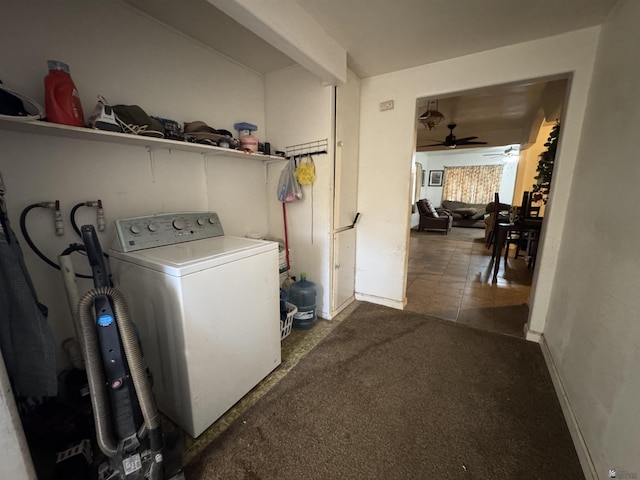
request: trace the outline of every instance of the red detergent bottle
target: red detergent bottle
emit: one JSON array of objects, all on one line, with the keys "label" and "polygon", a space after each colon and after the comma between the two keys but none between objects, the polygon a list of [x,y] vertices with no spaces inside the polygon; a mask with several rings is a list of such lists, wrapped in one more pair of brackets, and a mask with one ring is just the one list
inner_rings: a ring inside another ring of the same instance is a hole
[{"label": "red detergent bottle", "polygon": [[50,122],[81,127],[85,125],[83,112],[78,92],[71,78],[69,66],[62,62],[54,60],[47,60],[49,72],[44,79],[45,93],[45,98],[46,120]]}]

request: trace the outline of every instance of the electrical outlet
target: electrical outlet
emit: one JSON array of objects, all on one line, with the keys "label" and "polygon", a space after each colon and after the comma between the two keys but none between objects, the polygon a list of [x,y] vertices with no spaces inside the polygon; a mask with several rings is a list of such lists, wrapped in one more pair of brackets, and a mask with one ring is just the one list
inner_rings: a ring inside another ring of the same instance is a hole
[{"label": "electrical outlet", "polygon": [[394,107],[394,100],[388,100],[380,103],[380,111],[384,111],[393,109]]}]

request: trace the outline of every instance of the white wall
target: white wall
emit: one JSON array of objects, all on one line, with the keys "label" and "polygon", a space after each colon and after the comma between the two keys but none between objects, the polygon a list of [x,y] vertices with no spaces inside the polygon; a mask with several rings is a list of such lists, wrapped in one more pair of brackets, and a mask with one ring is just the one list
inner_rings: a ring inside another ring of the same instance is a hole
[{"label": "white wall", "polygon": [[[98,92],[114,103],[140,104],[148,113],[184,121],[202,120],[210,125],[232,130],[234,121],[245,120],[259,125],[258,137],[264,138],[264,90],[262,77],[130,10],[118,2],[100,3],[68,0],[64,2],[12,2],[0,19],[0,29],[4,38],[21,38],[19,50],[9,42],[0,42],[0,77],[7,85],[43,102],[42,84],[48,58],[69,62],[73,79],[81,94],[85,111],[91,112]],[[0,133],[3,149],[0,166],[6,184],[9,215],[16,231],[21,210],[30,203],[60,199],[66,221],[72,205],[87,200],[102,199],[109,224],[108,231],[100,235],[104,248],[111,246],[114,237],[110,222],[117,218],[162,212],[212,209],[219,212],[226,233],[239,235],[267,229],[263,167],[258,162],[170,150],[155,150],[150,153],[143,147],[74,140],[4,131]],[[50,307],[50,319],[58,345],[72,331],[57,271],[42,262],[22,243],[26,261],[42,302]],[[36,242],[46,254],[54,259],[69,243],[78,241],[69,226],[63,238],[53,236],[49,213],[39,209],[28,216],[28,228]],[[91,209],[80,209],[78,223],[93,221]],[[23,34],[27,17],[30,35]],[[81,260],[77,270],[88,270]]]},{"label": "white wall", "polygon": [[[330,319],[330,236],[332,220],[333,176],[333,155],[332,136],[333,114],[333,88],[325,85],[317,78],[302,68],[297,66],[265,76],[267,122],[269,126],[268,137],[282,150],[289,146],[326,139],[330,142],[328,154],[315,156],[316,179],[313,185],[302,186],[304,200],[286,204],[291,266],[291,275],[299,277],[301,272],[307,273],[307,279],[317,284],[319,289],[317,301],[318,316]],[[270,165],[268,179],[269,233],[278,238],[284,238],[282,205],[277,199],[277,186],[280,173],[285,166],[284,162]]]},{"label": "white wall", "polygon": [[[86,2],[79,0],[22,2],[11,0],[3,3],[0,25],[0,76],[4,83],[44,104],[43,87],[47,59],[57,59],[70,64],[72,77],[79,90],[86,117],[94,108],[97,94],[103,94],[111,103],[138,104],[150,114],[171,118],[180,122],[202,120],[211,126],[233,131],[233,122],[246,121],[258,125],[258,138],[265,140],[264,89],[263,77],[115,2]],[[156,149],[149,154],[144,147],[121,145],[0,131],[0,166],[6,186],[10,220],[19,237],[18,219],[23,207],[35,202],[60,199],[67,228],[65,237],[54,237],[50,212],[38,208],[28,215],[28,229],[37,245],[53,260],[70,243],[79,241],[70,227],[68,217],[73,204],[98,198],[103,201],[109,229],[99,236],[104,249],[111,246],[114,236],[111,222],[117,218],[162,212],[213,209],[219,213],[227,234],[237,235],[268,230],[264,169],[257,161]],[[57,346],[74,332],[59,273],[36,257],[23,240],[22,245],[26,263],[41,302],[49,307],[49,318]],[[94,222],[94,213],[89,209],[79,209],[78,224]],[[78,254],[75,269],[84,273],[90,272],[86,260]],[[66,366],[66,358],[58,350],[58,370]],[[83,280],[79,286],[83,291],[91,286]],[[0,427],[7,426],[0,416]]]},{"label": "white wall", "polygon": [[[599,32],[599,27],[594,27],[567,34],[497,49],[446,61],[365,79],[361,82],[361,152],[359,186],[359,208],[364,213],[358,234],[356,285],[358,297],[401,308],[405,300],[406,269],[410,220],[411,172],[415,142],[415,105],[418,98],[431,97],[499,84],[572,73],[572,83],[552,195],[553,203],[549,205],[545,241],[538,259],[538,283],[533,287],[534,305],[531,314],[530,328],[539,332],[543,330],[572,175]],[[379,112],[379,102],[394,99],[395,109]]]},{"label": "white wall", "polygon": [[72,77],[79,91],[86,117],[93,111],[99,93],[113,104],[138,104],[150,114],[185,121],[203,120],[215,128],[222,128],[232,131],[234,122],[245,121],[258,125],[258,135],[261,139],[264,131],[264,103],[262,77],[230,61],[218,53],[184,37],[117,2],[84,2],[80,0],[65,0],[54,2],[34,0],[27,3],[16,0],[5,0],[0,25],[4,41],[0,42],[0,77],[7,86],[22,91],[44,105],[43,79],[47,72],[47,59],[57,59],[69,64]]},{"label": "white wall", "polygon": [[606,480],[610,468],[619,467],[618,479],[622,470],[640,476],[640,417],[637,412],[640,393],[640,257],[637,251],[640,224],[635,220],[640,199],[640,166],[637,153],[637,133],[640,128],[638,101],[640,78],[640,57],[628,54],[631,46],[640,44],[640,3],[634,0],[621,0],[602,28],[601,38],[569,203],[544,335],[594,464],[597,478]]}]

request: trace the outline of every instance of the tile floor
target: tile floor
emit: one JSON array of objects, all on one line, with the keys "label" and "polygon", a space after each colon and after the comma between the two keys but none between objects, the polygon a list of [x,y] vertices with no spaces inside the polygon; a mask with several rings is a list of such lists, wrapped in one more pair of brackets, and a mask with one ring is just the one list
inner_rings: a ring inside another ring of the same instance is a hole
[{"label": "tile floor", "polygon": [[486,248],[483,229],[455,227],[446,235],[441,232],[423,232],[411,231],[407,286],[407,302],[406,310],[433,316],[508,335],[524,337],[523,329],[529,314],[528,302],[533,272],[522,257],[515,259],[512,251],[505,267],[502,257],[497,282],[492,283],[491,278],[493,267],[490,250]]}]

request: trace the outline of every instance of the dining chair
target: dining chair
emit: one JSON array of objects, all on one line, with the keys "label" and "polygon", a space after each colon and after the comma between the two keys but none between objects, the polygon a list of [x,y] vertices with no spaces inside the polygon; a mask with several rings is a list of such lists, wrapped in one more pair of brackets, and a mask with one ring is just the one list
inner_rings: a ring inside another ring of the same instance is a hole
[{"label": "dining chair", "polygon": [[499,222],[500,218],[500,212],[501,206],[499,202],[499,192],[494,193],[493,211],[486,210],[490,214],[488,215],[493,215],[492,220],[493,222],[490,226],[490,230],[487,236],[486,245],[487,249],[491,248],[494,243],[497,230],[497,226]]},{"label": "dining chair", "polygon": [[519,215],[520,218],[528,218],[530,215],[531,201],[530,192],[528,191],[524,191],[523,194]]},{"label": "dining chair", "polygon": [[499,259],[502,245],[500,245],[502,242],[502,238],[500,234],[500,228],[509,224],[502,223],[500,222],[499,207],[500,203],[499,198],[499,193],[495,191],[494,196],[494,200],[496,208],[492,230],[489,236],[488,245],[493,242],[492,257],[492,261],[499,263]]},{"label": "dining chair", "polygon": [[[531,207],[531,197],[530,192],[526,191],[523,194],[522,205],[520,209],[518,218],[516,221],[516,227],[508,232],[507,238],[505,244],[505,262],[507,259],[511,244],[516,246],[515,256],[516,260],[520,255],[522,250],[528,260],[528,267],[531,268],[535,262],[535,258],[537,251],[537,244],[540,232],[541,224],[532,219],[538,219],[539,207]],[[536,209],[534,216],[531,210]]]},{"label": "dining chair", "polygon": [[529,210],[529,214],[528,212],[529,217],[534,218],[535,218],[539,217],[541,208],[540,206],[534,206],[530,205]]}]

